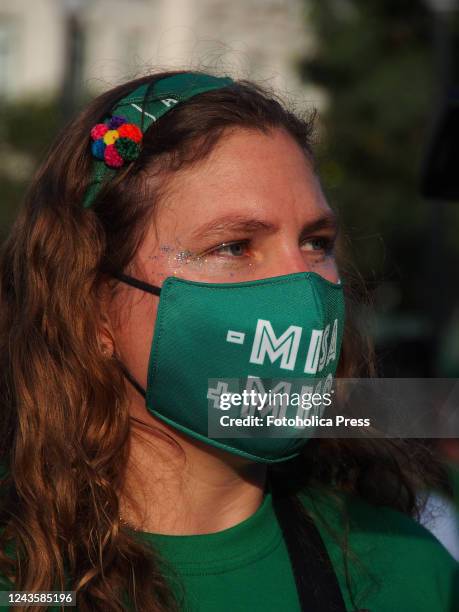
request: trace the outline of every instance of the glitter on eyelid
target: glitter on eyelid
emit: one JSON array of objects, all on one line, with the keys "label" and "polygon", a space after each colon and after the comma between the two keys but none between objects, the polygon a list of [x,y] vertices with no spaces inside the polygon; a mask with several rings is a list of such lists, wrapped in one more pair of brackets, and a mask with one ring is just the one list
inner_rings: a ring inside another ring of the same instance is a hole
[{"label": "glitter on eyelid", "polygon": [[188,260],[192,254],[192,252],[188,250],[184,250],[176,254],[175,259],[177,261],[182,262]]}]

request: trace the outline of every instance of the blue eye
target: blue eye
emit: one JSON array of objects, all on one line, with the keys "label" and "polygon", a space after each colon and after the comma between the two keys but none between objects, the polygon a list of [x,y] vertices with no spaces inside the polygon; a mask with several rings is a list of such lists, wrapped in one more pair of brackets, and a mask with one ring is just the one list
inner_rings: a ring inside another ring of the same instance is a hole
[{"label": "blue eye", "polygon": [[311,245],[311,248],[306,248],[303,250],[319,251],[323,251],[327,253],[333,251],[334,241],[328,237],[315,237],[317,238],[312,238],[303,242],[302,245],[303,249],[307,245]]},{"label": "blue eye", "polygon": [[238,241],[240,242],[235,242],[221,245],[212,251],[213,253],[222,254],[226,254],[230,255],[234,257],[240,257],[245,256],[248,244],[248,241]]}]

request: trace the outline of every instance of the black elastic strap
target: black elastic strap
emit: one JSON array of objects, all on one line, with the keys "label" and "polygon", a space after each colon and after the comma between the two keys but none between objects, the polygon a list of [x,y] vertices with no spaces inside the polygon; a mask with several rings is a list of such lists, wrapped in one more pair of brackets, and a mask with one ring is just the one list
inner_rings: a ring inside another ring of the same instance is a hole
[{"label": "black elastic strap", "polygon": [[126,367],[122,361],[117,358],[116,359],[126,378],[137,391],[146,399],[146,392],[140,384],[132,375]]},{"label": "black elastic strap", "polygon": [[327,551],[319,532],[312,519],[304,510],[297,496],[281,495],[273,491],[273,505],[286,543],[297,588],[298,595],[302,612],[347,612],[335,572]]},{"label": "black elastic strap", "polygon": [[147,292],[155,295],[159,296],[161,292],[161,288],[156,286],[137,279],[128,275],[118,272],[113,272],[112,276],[125,283],[129,285]]},{"label": "black elastic strap", "polygon": [[[161,288],[150,284],[119,272],[113,272],[112,276],[129,285],[155,295],[159,296],[161,292]],[[117,359],[119,365],[122,370],[125,377],[144,399],[146,397],[146,392],[138,382],[131,374],[121,360]]]}]

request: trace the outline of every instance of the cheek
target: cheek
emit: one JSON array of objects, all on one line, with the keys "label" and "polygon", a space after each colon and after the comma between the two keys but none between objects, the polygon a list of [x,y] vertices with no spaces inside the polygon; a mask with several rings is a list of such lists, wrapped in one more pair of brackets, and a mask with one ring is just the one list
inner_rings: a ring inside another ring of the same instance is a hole
[{"label": "cheek", "polygon": [[157,309],[159,299],[154,296],[146,295],[140,299],[132,300],[131,304],[125,306],[121,319],[122,323],[117,330],[116,344],[118,355],[135,379],[146,389],[148,366],[152,343],[155,325]]},{"label": "cheek", "polygon": [[336,259],[330,256],[331,257],[319,258],[316,260],[311,262],[309,268],[310,270],[319,274],[327,280],[334,283],[337,283],[339,279],[339,274]]}]

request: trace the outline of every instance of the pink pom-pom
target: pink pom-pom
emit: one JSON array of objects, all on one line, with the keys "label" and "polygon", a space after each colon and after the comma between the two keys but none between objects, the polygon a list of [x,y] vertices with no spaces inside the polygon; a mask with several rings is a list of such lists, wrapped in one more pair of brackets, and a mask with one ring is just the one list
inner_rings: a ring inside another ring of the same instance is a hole
[{"label": "pink pom-pom", "polygon": [[123,158],[119,154],[114,144],[106,146],[104,154],[105,163],[109,166],[115,168],[121,167],[124,163]]},{"label": "pink pom-pom", "polygon": [[108,128],[106,124],[100,123],[101,124],[97,124],[92,128],[91,132],[91,136],[93,140],[98,140],[98,139],[103,137],[108,130]]}]

